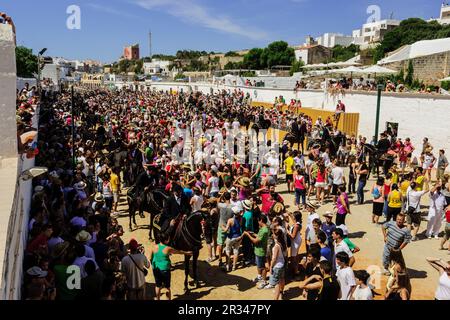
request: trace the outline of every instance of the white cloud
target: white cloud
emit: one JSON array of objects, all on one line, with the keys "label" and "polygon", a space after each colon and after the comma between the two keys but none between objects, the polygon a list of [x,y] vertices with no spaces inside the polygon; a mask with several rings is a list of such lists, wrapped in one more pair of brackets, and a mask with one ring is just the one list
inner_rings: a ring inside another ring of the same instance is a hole
[{"label": "white cloud", "polygon": [[255,40],[268,39],[268,34],[264,31],[239,25],[231,20],[229,17],[212,13],[209,9],[196,2],[195,0],[134,0],[133,2],[144,9],[151,10],[160,10],[165,12],[168,14],[181,19],[187,22],[201,25],[205,27],[223,32],[243,36]]}]

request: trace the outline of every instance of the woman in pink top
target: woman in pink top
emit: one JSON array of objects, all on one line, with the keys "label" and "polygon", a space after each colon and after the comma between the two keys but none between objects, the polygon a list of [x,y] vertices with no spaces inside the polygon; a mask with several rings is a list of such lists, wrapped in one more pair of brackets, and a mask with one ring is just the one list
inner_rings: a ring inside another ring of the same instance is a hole
[{"label": "woman in pink top", "polygon": [[316,200],[319,201],[320,205],[324,204],[323,203],[324,193],[325,188],[327,185],[327,171],[323,162],[321,160],[321,163],[319,163],[319,168],[317,173],[316,184],[315,183],[316,191]]},{"label": "woman in pink top", "polygon": [[299,207],[300,210],[300,196],[305,210],[306,208],[306,195],[305,178],[303,174],[301,174],[305,171],[302,169],[297,169],[293,177],[294,182],[295,194],[295,205]]},{"label": "woman in pink top", "polygon": [[336,203],[337,214],[336,217],[336,224],[337,226],[341,225],[345,225],[345,221],[346,215],[351,213],[350,211],[350,207],[347,192],[346,194],[346,189],[345,185],[341,185],[338,189],[338,197]]}]

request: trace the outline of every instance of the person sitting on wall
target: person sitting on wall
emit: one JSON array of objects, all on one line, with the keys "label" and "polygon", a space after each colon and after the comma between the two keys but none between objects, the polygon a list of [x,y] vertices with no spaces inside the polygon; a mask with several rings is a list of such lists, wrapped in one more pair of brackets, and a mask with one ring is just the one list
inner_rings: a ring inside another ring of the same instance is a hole
[{"label": "person sitting on wall", "polygon": [[345,104],[343,104],[341,100],[338,100],[338,104],[337,102],[335,113],[334,116],[335,125],[335,129],[337,129],[340,118],[341,113],[344,113],[345,111]]}]

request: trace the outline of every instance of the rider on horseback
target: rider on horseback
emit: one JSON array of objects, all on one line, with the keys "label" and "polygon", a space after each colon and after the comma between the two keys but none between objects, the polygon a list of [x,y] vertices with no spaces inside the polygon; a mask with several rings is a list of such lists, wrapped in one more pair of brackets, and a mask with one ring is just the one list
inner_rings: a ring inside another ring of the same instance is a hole
[{"label": "rider on horseback", "polygon": [[189,215],[191,212],[191,206],[188,197],[184,194],[183,189],[179,184],[174,184],[171,197],[167,201],[162,213],[159,223],[161,227],[161,232],[171,235],[175,228],[176,222],[185,216]]}]

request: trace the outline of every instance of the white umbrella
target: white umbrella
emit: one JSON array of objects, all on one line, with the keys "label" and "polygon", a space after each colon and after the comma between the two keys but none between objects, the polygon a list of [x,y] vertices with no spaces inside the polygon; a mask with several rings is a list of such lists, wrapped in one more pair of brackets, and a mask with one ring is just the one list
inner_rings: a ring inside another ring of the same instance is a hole
[{"label": "white umbrella", "polygon": [[337,70],[337,72],[346,73],[361,73],[363,70],[355,66],[351,66],[341,69]]},{"label": "white umbrella", "polygon": [[450,76],[439,80],[440,81],[450,81]]},{"label": "white umbrella", "polygon": [[357,67],[353,66],[351,66],[341,69],[337,69],[329,70],[328,73],[345,74],[350,74],[351,77],[353,77],[353,73],[362,73],[363,70]]},{"label": "white umbrella", "polygon": [[369,67],[362,70],[363,73],[368,74],[394,74],[398,71],[377,65],[373,65]]}]

